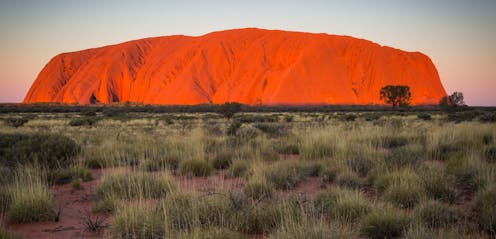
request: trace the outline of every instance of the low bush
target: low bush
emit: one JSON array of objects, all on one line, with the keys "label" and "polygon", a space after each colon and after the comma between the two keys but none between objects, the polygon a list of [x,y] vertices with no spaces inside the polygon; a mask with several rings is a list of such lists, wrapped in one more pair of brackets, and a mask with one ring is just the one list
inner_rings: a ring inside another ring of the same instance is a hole
[{"label": "low bush", "polygon": [[339,175],[342,170],[334,165],[323,165],[321,169],[318,176],[319,176],[322,182],[332,182],[336,180],[337,175]]},{"label": "low bush", "polygon": [[65,136],[56,134],[0,134],[0,164],[12,168],[22,165],[37,163],[41,166],[53,169],[59,167],[66,167],[71,163],[73,158],[79,151],[79,147],[74,140]]},{"label": "low bush", "polygon": [[244,187],[244,192],[246,197],[252,198],[256,200],[259,200],[265,198],[270,198],[272,195],[274,187],[273,184],[263,177],[251,177],[246,183]]},{"label": "low bush", "polygon": [[181,194],[173,194],[169,195],[166,199],[162,201],[162,209],[166,224],[169,230],[183,230],[192,228],[198,225],[198,214],[195,209],[196,208],[194,195],[179,193]]},{"label": "low bush", "polygon": [[279,117],[276,115],[253,114],[241,114],[235,116],[234,119],[242,123],[270,123],[277,122],[279,121]]},{"label": "low bush", "polygon": [[446,172],[448,175],[452,175],[455,179],[457,185],[462,188],[471,192],[475,192],[477,190],[482,186],[479,177],[480,171],[478,167],[472,161],[465,158],[454,158],[447,161],[446,166]]},{"label": "low bush", "polygon": [[422,146],[418,145],[408,145],[401,147],[392,149],[390,152],[385,155],[384,160],[386,164],[389,168],[415,167],[422,161],[425,159],[426,153]]},{"label": "low bush", "polygon": [[341,189],[337,188],[329,191],[325,191],[317,193],[314,200],[314,205],[317,210],[327,216],[336,220],[343,222],[349,222],[347,223],[355,222],[370,211],[369,203],[367,202],[365,198],[360,191],[355,190],[351,190]]},{"label": "low bush", "polygon": [[297,220],[301,219],[301,212],[293,202],[262,202],[253,206],[242,209],[236,216],[233,221],[237,222],[235,228],[239,231],[251,234],[260,234],[271,233],[281,226],[286,219]]},{"label": "low bush", "polygon": [[54,199],[52,193],[50,192],[47,184],[38,170],[31,168],[24,167],[19,170],[15,176],[15,179],[10,189],[10,204],[7,211],[7,215],[11,223],[26,223],[48,221],[55,219],[54,208]]},{"label": "low bush", "polygon": [[479,121],[482,122],[487,123],[496,122],[496,112],[485,112],[485,113],[479,116]]},{"label": "low bush", "polygon": [[454,178],[449,176],[445,174],[444,170],[434,168],[432,169],[428,169],[424,170],[421,174],[421,178],[426,191],[427,196],[433,199],[438,200],[443,202],[452,203],[455,201],[456,197],[455,182]]},{"label": "low bush", "polygon": [[490,145],[493,141],[493,135],[491,133],[487,133],[483,135],[482,138],[482,143],[485,145]]},{"label": "low bush", "polygon": [[103,176],[96,190],[96,195],[99,200],[111,197],[122,199],[145,198],[160,198],[165,196],[175,189],[175,186],[169,177],[162,175],[151,175],[143,173],[128,173],[120,172]]},{"label": "low bush", "polygon": [[304,175],[301,166],[298,162],[284,162],[280,163],[277,163],[268,167],[265,171],[266,179],[273,184],[275,188],[287,190],[295,188],[304,178],[307,175]]},{"label": "low bush", "polygon": [[299,147],[297,143],[285,142],[281,142],[280,140],[275,146],[275,150],[280,154],[294,155],[298,155],[299,153]]},{"label": "low bush", "polygon": [[409,143],[409,139],[407,137],[401,136],[394,136],[390,135],[392,136],[385,136],[381,138],[374,139],[372,142],[376,147],[381,147],[391,149],[396,148],[407,145]]},{"label": "low bush", "polygon": [[335,183],[340,186],[355,189],[362,187],[364,183],[362,179],[354,172],[350,170],[343,170],[336,176]]},{"label": "low bush", "polygon": [[56,184],[63,184],[68,183],[74,180],[79,179],[83,181],[91,181],[93,178],[89,169],[80,165],[73,165],[68,168],[61,168],[54,170],[51,176],[50,177],[50,182],[52,182]]},{"label": "low bush", "polygon": [[358,117],[354,114],[345,114],[340,118],[344,121],[349,121],[347,122],[356,121],[354,120]]},{"label": "low bush", "polygon": [[117,210],[112,222],[111,231],[113,238],[123,239],[136,238],[165,238],[166,232],[164,225],[163,218],[158,212],[154,206],[143,203],[131,203]]},{"label": "low bush", "polygon": [[417,116],[418,119],[421,119],[427,121],[432,119],[431,115],[427,113],[419,113]]},{"label": "low bush", "polygon": [[394,171],[377,177],[374,183],[374,186],[378,192],[383,194],[385,200],[390,202],[397,206],[404,208],[410,208],[415,206],[425,195],[425,189],[419,176],[414,172],[409,169],[404,169],[402,170]]},{"label": "low bush", "polygon": [[241,128],[242,124],[242,123],[236,120],[233,120],[229,125],[226,132],[228,136],[233,136],[237,135],[238,130]]},{"label": "low bush", "polygon": [[356,155],[347,160],[347,165],[355,172],[361,177],[365,177],[373,167],[375,163],[372,159],[358,155]]},{"label": "low bush", "polygon": [[373,184],[374,187],[378,193],[384,193],[389,186],[395,183],[405,182],[406,184],[413,185],[421,185],[422,183],[421,178],[416,173],[416,172],[408,168],[400,169],[385,173],[379,175],[374,179]]},{"label": "low bush", "polygon": [[449,226],[454,224],[458,222],[462,218],[462,214],[459,210],[455,208],[442,203],[438,201],[428,201],[418,206],[416,210],[415,214],[425,226],[430,227],[440,227]]},{"label": "low bush", "polygon": [[377,120],[381,118],[381,114],[377,113],[365,113],[367,114],[363,114],[362,117],[367,121],[373,121]]},{"label": "low bush", "polygon": [[491,163],[496,163],[496,146],[491,146],[493,147],[487,147],[489,148],[485,149],[485,158],[486,162]]},{"label": "low bush", "polygon": [[368,238],[377,239],[389,239],[398,238],[402,236],[406,231],[411,223],[411,219],[402,212],[395,209],[389,208],[384,208],[376,209],[371,212],[362,219],[360,225],[360,231],[362,235]]},{"label": "low bush", "polygon": [[69,125],[74,127],[75,126],[93,126],[99,119],[100,118],[92,117],[80,117],[82,118],[78,118],[72,119],[69,123]]},{"label": "low bush", "polygon": [[496,189],[494,186],[484,190],[478,193],[475,198],[474,210],[477,223],[480,229],[494,235],[496,234]]},{"label": "low bush", "polygon": [[213,168],[218,169],[224,169],[228,168],[231,164],[233,160],[234,156],[233,153],[226,150],[218,153],[214,156],[212,160],[212,164]]},{"label": "low bush", "polygon": [[447,160],[453,158],[458,158],[463,155],[464,151],[467,147],[463,141],[457,141],[459,142],[449,143],[439,143],[439,144],[435,150],[434,155],[434,157],[438,160],[446,161]]},{"label": "low bush", "polygon": [[190,177],[203,177],[210,176],[212,173],[213,169],[211,165],[206,161],[201,159],[188,159],[180,162],[179,167],[179,173],[182,175]]},{"label": "low bush", "polygon": [[9,126],[17,128],[22,126],[29,121],[27,118],[21,118],[15,117],[17,118],[8,118],[4,119],[5,124]]},{"label": "low bush", "polygon": [[286,125],[278,123],[254,123],[253,126],[261,131],[271,137],[278,137],[282,136],[287,135],[288,131]]},{"label": "low bush", "polygon": [[249,167],[249,163],[245,160],[234,160],[227,170],[226,175],[230,177],[241,177],[245,175]]},{"label": "low bush", "polygon": [[337,150],[335,145],[332,143],[328,142],[327,143],[325,139],[319,139],[312,142],[305,142],[303,143],[301,148],[300,149],[300,154],[302,159],[305,160],[316,160],[321,159],[330,158],[334,156]]}]

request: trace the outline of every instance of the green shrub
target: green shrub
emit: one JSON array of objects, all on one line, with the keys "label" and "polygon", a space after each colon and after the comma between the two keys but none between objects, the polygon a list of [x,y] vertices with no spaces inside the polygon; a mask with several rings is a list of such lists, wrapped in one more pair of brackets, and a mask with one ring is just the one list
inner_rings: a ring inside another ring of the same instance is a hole
[{"label": "green shrub", "polygon": [[464,148],[466,148],[465,143],[461,141],[457,141],[459,142],[451,143],[440,143],[435,150],[435,156],[437,160],[443,160],[443,161],[447,160],[451,158],[456,158],[462,156],[464,152]]},{"label": "green shrub", "polygon": [[484,114],[480,115],[479,120],[480,122],[484,122],[488,123],[491,122],[496,122],[496,112],[485,112]]},{"label": "green shrub", "polygon": [[335,180],[335,183],[340,186],[355,189],[359,188],[363,186],[363,180],[354,172],[350,170],[345,170],[340,172],[337,176]]},{"label": "green shrub", "polygon": [[455,183],[453,177],[447,176],[443,170],[435,169],[428,169],[423,172],[421,176],[422,181],[426,191],[427,196],[433,199],[443,201],[441,202],[453,203],[456,198]]},{"label": "green shrub", "polygon": [[95,204],[93,208],[94,213],[95,212],[102,213],[112,213],[116,211],[122,203],[122,200],[117,197],[118,196],[110,195],[104,195],[103,197],[99,198],[98,199]]},{"label": "green shrub", "polygon": [[352,170],[358,174],[358,175],[363,177],[367,175],[369,171],[373,168],[374,164],[374,161],[368,158],[357,155],[347,160],[347,164]]},{"label": "green shrub", "polygon": [[307,160],[312,160],[329,158],[333,157],[336,152],[336,146],[333,144],[328,142],[327,143],[325,139],[319,139],[312,142],[307,142],[303,144],[301,149],[300,150],[300,154],[302,159]]},{"label": "green shrub", "polygon": [[166,224],[170,230],[183,230],[192,228],[198,225],[198,215],[195,211],[195,198],[193,195],[185,194],[171,194],[163,201],[162,205],[163,213],[165,216]]},{"label": "green shrub", "polygon": [[427,201],[419,206],[416,211],[416,215],[421,221],[425,225],[429,227],[436,227],[449,226],[454,224],[458,222],[462,217],[461,212],[457,209],[437,201]]},{"label": "green shrub", "polygon": [[222,115],[226,118],[231,119],[234,115],[242,110],[242,106],[240,103],[234,102],[226,102],[218,107],[218,113]]},{"label": "green shrub", "polygon": [[374,188],[376,189],[378,193],[383,193],[388,187],[394,183],[398,183],[403,182],[410,185],[421,185],[422,183],[421,178],[411,169],[406,168],[404,169],[400,169],[379,175],[374,179],[373,184]]},{"label": "green shrub", "polygon": [[213,195],[201,196],[197,199],[198,203],[197,207],[199,224],[203,227],[219,227],[230,226],[231,222],[230,217],[232,213],[232,207],[230,198],[223,194],[211,194]]},{"label": "green shrub", "polygon": [[253,198],[257,200],[264,198],[271,198],[274,187],[272,183],[268,182],[265,178],[261,177],[253,177],[247,181],[244,187],[244,192],[247,198],[248,197]]},{"label": "green shrub", "polygon": [[427,121],[432,119],[431,115],[427,113],[419,113],[417,116],[418,119],[421,119]]},{"label": "green shrub", "polygon": [[425,152],[422,146],[418,145],[408,145],[401,147],[392,149],[384,158],[386,165],[390,168],[398,168],[410,166],[415,166],[419,164],[425,157]]},{"label": "green shrub", "polygon": [[336,180],[337,175],[342,171],[334,165],[326,165],[322,167],[319,173],[319,177],[320,177],[322,182],[331,182]]},{"label": "green shrub", "polygon": [[360,191],[355,190],[351,190],[341,189],[337,188],[329,191],[325,191],[317,193],[314,200],[314,205],[317,210],[322,213],[329,217],[342,222],[355,222],[360,218],[368,213],[370,209],[369,204],[364,197]]},{"label": "green shrub", "polygon": [[482,186],[479,180],[478,176],[480,172],[479,168],[471,161],[467,159],[463,158],[454,158],[447,161],[446,166],[446,171],[448,175],[452,175],[455,179],[457,185],[468,191],[474,192]]},{"label": "green shrub", "polygon": [[385,239],[398,238],[402,236],[408,228],[411,222],[411,219],[398,210],[390,208],[380,208],[382,209],[377,209],[365,216],[362,220],[360,226],[360,231],[363,236],[374,239]]},{"label": "green shrub", "polygon": [[78,165],[74,165],[68,168],[61,168],[54,170],[51,176],[50,177],[50,181],[56,184],[65,184],[77,179],[81,179],[83,181],[91,181],[93,178],[90,171],[85,167]]},{"label": "green shrub", "polygon": [[241,114],[236,116],[233,118],[242,123],[265,123],[278,122],[279,120],[278,116],[276,115],[253,114]]},{"label": "green shrub", "polygon": [[16,174],[14,182],[10,190],[10,204],[7,211],[7,215],[11,223],[26,223],[48,221],[55,219],[54,208],[54,199],[52,194],[49,190],[48,186],[40,172],[35,169],[26,167],[20,169]]},{"label": "green shrub", "polygon": [[345,114],[340,118],[344,121],[349,121],[347,122],[356,121],[354,120],[358,117],[354,114]]},{"label": "green shrub", "polygon": [[95,117],[80,117],[82,118],[78,118],[72,119],[69,123],[69,125],[74,127],[75,126],[91,126],[95,124],[99,119]]},{"label": "green shrub", "polygon": [[390,202],[397,206],[404,208],[411,208],[418,204],[425,195],[425,190],[422,184],[409,182],[410,181],[397,181],[389,185],[384,193],[385,200]]},{"label": "green shrub", "polygon": [[79,148],[75,141],[65,136],[56,134],[0,134],[0,163],[8,167],[15,167],[19,165],[23,165],[35,163],[39,163],[42,167],[47,167],[51,169],[58,167],[64,167],[70,164],[73,158],[78,153]]},{"label": "green shrub", "polygon": [[168,177],[164,175],[150,175],[142,173],[113,173],[109,175],[104,175],[101,180],[96,190],[96,195],[99,200],[109,197],[113,197],[121,199],[146,198],[159,198],[164,197],[172,191],[175,187],[174,185]]},{"label": "green shrub", "polygon": [[496,232],[496,187],[491,188],[487,189],[478,193],[475,198],[475,202],[474,207],[475,217],[480,229],[494,235]]},{"label": "green shrub", "polygon": [[4,119],[5,124],[9,126],[17,128],[22,126],[29,121],[27,118],[8,118]]},{"label": "green shrub", "polygon": [[376,139],[375,139],[372,141],[374,145],[385,148],[391,149],[396,148],[407,145],[409,143],[409,139],[407,137],[401,136],[384,136],[384,137]]},{"label": "green shrub", "polygon": [[298,144],[294,143],[281,142],[277,142],[279,143],[275,145],[275,149],[279,154],[298,155],[299,153],[299,148]]},{"label": "green shrub", "polygon": [[238,130],[241,128],[242,124],[242,123],[236,120],[233,120],[229,126],[228,125],[227,131],[227,135],[232,136],[238,135],[237,134]]},{"label": "green shrub", "polygon": [[210,176],[213,170],[212,166],[206,161],[205,160],[197,159],[188,159],[180,162],[179,167],[179,173],[186,176],[191,177],[203,177]]},{"label": "green shrub", "polygon": [[485,158],[488,163],[496,163],[496,146],[491,146],[493,147],[488,147],[485,151]]},{"label": "green shrub", "polygon": [[111,228],[112,238],[126,239],[131,238],[141,239],[164,238],[166,232],[163,220],[161,216],[156,209],[156,208],[150,205],[136,204],[127,205],[119,209],[113,219]]},{"label": "green shrub", "polygon": [[234,154],[228,151],[224,151],[216,154],[212,160],[212,162],[213,168],[218,169],[224,169],[228,168],[231,164],[233,160]]},{"label": "green shrub", "polygon": [[301,167],[297,162],[284,162],[280,163],[277,163],[268,167],[265,172],[267,180],[273,184],[275,188],[287,190],[295,188],[304,178],[305,175],[302,174]]},{"label": "green shrub", "polygon": [[482,136],[482,141],[484,145],[490,145],[493,141],[493,135],[491,133],[487,133]]},{"label": "green shrub", "polygon": [[282,136],[287,135],[288,131],[286,125],[278,123],[254,123],[253,126],[261,131],[271,137],[278,137]]},{"label": "green shrub", "polygon": [[232,177],[240,177],[244,176],[249,167],[249,163],[245,160],[234,160],[227,170],[226,175]]},{"label": "green shrub", "polygon": [[294,203],[290,202],[262,202],[251,207],[248,207],[241,210],[236,216],[233,221],[237,221],[236,229],[244,233],[255,234],[270,233],[279,227],[287,219],[298,220],[301,216],[300,212]]}]

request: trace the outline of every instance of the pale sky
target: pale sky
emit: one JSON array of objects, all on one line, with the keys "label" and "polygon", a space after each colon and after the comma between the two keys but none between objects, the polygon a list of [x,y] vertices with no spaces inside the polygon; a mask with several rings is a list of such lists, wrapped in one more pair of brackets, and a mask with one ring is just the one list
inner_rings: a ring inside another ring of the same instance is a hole
[{"label": "pale sky", "polygon": [[468,105],[487,105],[496,106],[496,1],[492,0],[348,0],[339,1],[335,0],[274,1],[268,0],[237,1],[233,0],[213,1],[173,0],[158,1],[148,0],[137,1],[115,0],[0,0],[0,102],[21,102],[38,73],[53,56],[60,53],[113,44],[146,37],[168,35],[202,35],[212,31],[250,27],[346,35],[366,39],[403,50],[423,52],[432,59],[438,70],[443,84],[448,93],[455,91],[463,92]]}]

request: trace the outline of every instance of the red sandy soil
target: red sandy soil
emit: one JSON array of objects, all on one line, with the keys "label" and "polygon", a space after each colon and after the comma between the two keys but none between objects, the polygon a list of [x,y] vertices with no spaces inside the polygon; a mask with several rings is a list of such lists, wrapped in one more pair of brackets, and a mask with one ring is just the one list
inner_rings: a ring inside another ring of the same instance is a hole
[{"label": "red sandy soil", "polygon": [[24,99],[25,103],[41,102],[86,103],[138,102],[149,104],[195,104],[237,102],[247,104],[380,104],[379,91],[385,85],[409,85],[412,93],[412,104],[437,104],[446,93],[442,85],[436,68],[428,56],[418,52],[408,52],[377,44],[366,40],[345,36],[249,28],[215,32],[196,37],[177,35],[142,39],[108,46],[57,55],[43,68]]}]

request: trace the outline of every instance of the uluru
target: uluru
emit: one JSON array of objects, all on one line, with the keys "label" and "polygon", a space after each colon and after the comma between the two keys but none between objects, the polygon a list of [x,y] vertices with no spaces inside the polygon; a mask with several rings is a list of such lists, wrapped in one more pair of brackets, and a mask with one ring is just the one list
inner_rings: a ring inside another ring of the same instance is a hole
[{"label": "uluru", "polygon": [[221,104],[227,102],[270,105],[283,104],[293,105],[320,104],[383,104],[378,93],[384,85],[409,85],[412,95],[411,104],[437,104],[446,93],[436,68],[429,57],[419,52],[408,52],[378,44],[371,41],[345,36],[247,28],[214,32],[201,36],[187,36],[179,35],[148,38],[74,52],[60,54],[52,58],[39,74],[24,99],[24,103],[47,102],[56,102],[74,104],[104,104],[118,102],[132,102],[148,104],[180,105],[193,104]]}]

